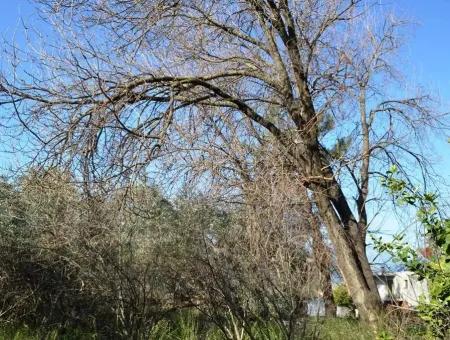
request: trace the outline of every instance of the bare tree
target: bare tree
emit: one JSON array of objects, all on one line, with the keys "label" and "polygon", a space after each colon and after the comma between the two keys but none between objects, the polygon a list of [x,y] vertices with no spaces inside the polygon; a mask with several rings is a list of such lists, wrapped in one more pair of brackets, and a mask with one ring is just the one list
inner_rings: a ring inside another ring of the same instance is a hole
[{"label": "bare tree", "polygon": [[[34,135],[39,152],[36,159],[48,163],[62,163],[75,169],[89,184],[114,179],[127,181],[154,170],[155,164],[164,165],[165,157],[193,147],[196,141],[203,141],[196,131],[206,124],[205,116],[218,121],[221,128],[228,129],[224,119],[240,134],[240,143],[274,142],[283,149],[293,172],[304,186],[333,244],[337,262],[355,303],[364,319],[374,323],[381,305],[365,250],[369,221],[367,206],[370,199],[370,178],[387,164],[409,157],[420,165],[423,161],[414,141],[419,124],[435,121],[426,105],[429,97],[420,95],[392,97],[406,92],[397,90],[391,59],[398,46],[397,29],[400,23],[387,16],[381,9],[361,0],[172,0],[105,0],[94,3],[81,0],[40,0],[42,8],[58,34],[52,45],[50,36],[43,49],[22,51],[14,48],[9,55],[14,69],[8,69],[0,79],[1,103],[9,107],[25,131]],[[256,135],[271,136],[258,141]],[[245,133],[246,129],[255,130],[256,134]],[[383,19],[372,20],[372,13]]]},{"label": "bare tree", "polygon": [[[207,202],[194,204],[192,200],[187,201],[187,206],[183,210],[187,225],[194,229],[204,229],[204,241],[191,242],[191,247],[196,249],[183,272],[184,278],[197,293],[191,295],[199,301],[198,308],[214,322],[229,339],[242,339],[244,334],[253,339],[269,336],[263,333],[271,327],[251,327],[255,325],[276,325],[285,339],[295,339],[311,331],[306,325],[306,306],[309,299],[316,297],[321,288],[319,276],[315,263],[309,255],[310,247],[308,233],[299,221],[303,221],[303,213],[297,209],[293,211],[287,202],[292,201],[288,195],[269,195],[262,199],[255,200],[255,205],[245,205],[231,213],[223,215],[227,221],[223,226],[218,223],[220,219],[208,218],[207,215],[216,212]],[[207,230],[200,226],[205,219],[211,223]]]},{"label": "bare tree", "polygon": [[[213,119],[210,114],[204,116],[206,128],[197,130],[198,136],[194,138],[195,142],[191,149],[183,150],[183,162],[172,160],[178,165],[167,178],[176,178],[181,177],[192,185],[201,178],[201,188],[196,187],[210,202],[225,203],[235,209],[252,211],[251,217],[248,223],[254,222],[254,216],[262,216],[262,211],[277,210],[278,216],[270,215],[274,223],[281,225],[286,215],[291,216],[290,229],[285,227],[283,231],[287,236],[299,229],[305,238],[309,238],[310,259],[315,262],[317,272],[315,278],[319,283],[325,301],[327,315],[335,315],[335,308],[332,297],[331,274],[333,263],[323,230],[323,224],[312,204],[307,191],[291,164],[287,161],[284,151],[262,134],[252,129],[248,129],[244,132],[223,115],[220,120]],[[253,137],[258,143],[246,143],[241,137],[248,134]],[[179,151],[187,141],[183,140],[179,145],[171,146]],[[261,226],[268,218],[261,218],[256,225]],[[187,133],[186,134],[192,138],[192,133]],[[257,231],[251,230],[256,235]]]}]

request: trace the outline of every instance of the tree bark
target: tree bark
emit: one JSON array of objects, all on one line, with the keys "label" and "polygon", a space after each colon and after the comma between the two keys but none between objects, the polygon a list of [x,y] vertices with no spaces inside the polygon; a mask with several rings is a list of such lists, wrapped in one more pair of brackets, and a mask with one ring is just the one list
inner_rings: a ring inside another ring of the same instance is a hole
[{"label": "tree bark", "polygon": [[362,318],[373,325],[377,322],[379,314],[381,310],[381,303],[378,291],[373,289],[374,285],[376,287],[373,276],[364,271],[364,267],[369,267],[368,261],[366,256],[360,256],[352,239],[348,232],[341,225],[327,197],[322,194],[318,194],[316,200],[319,208],[319,212],[326,221],[327,229],[334,246],[336,254],[337,263],[346,284],[356,306],[360,312]]},{"label": "tree bark", "polygon": [[296,150],[297,154],[301,151],[301,157],[296,158],[303,160],[298,162],[302,174],[306,174],[305,183],[313,193],[319,216],[326,226],[327,230],[335,251],[337,264],[354,302],[360,313],[362,319],[375,328],[378,321],[382,306],[381,301],[365,250],[365,229],[361,230],[334,175],[332,170],[323,158],[321,151],[314,146],[314,141],[307,147],[303,147]]}]

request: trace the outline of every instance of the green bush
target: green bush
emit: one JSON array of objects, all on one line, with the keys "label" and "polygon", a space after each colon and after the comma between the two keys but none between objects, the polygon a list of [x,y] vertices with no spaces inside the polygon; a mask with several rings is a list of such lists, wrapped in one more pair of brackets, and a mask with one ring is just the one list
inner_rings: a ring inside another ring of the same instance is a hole
[{"label": "green bush", "polygon": [[350,307],[354,304],[351,297],[345,284],[340,284],[333,289],[333,298],[334,302],[337,306]]},{"label": "green bush", "polygon": [[402,263],[409,270],[417,274],[420,279],[427,280],[429,287],[429,300],[422,296],[418,309],[419,315],[427,325],[432,338],[450,338],[450,330],[450,220],[441,211],[438,200],[438,196],[434,193],[423,192],[411,187],[405,180],[399,179],[396,167],[392,167],[383,183],[396,200],[398,205],[411,207],[416,211],[417,220],[423,227],[432,253],[430,258],[424,258],[422,254],[404,241],[404,234],[395,235],[391,242],[385,242],[380,238],[373,237],[376,249],[380,252],[385,252],[391,255],[395,261]]}]

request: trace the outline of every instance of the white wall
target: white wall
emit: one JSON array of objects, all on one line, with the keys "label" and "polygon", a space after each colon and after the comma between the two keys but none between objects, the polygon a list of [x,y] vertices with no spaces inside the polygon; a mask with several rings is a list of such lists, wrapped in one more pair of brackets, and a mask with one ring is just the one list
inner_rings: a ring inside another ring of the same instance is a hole
[{"label": "white wall", "polygon": [[387,301],[391,300],[391,294],[389,291],[389,289],[387,284],[379,283],[378,282],[377,287],[381,300],[383,301]]},{"label": "white wall", "polygon": [[418,305],[420,296],[424,295],[423,296],[429,300],[428,287],[426,280],[419,281],[417,276],[412,272],[397,272],[394,278],[392,290],[394,295],[405,302],[410,306],[415,307]]},{"label": "white wall", "polygon": [[323,299],[321,298],[315,298],[317,299],[312,299],[307,302],[307,314],[310,316],[325,316],[325,303]]}]

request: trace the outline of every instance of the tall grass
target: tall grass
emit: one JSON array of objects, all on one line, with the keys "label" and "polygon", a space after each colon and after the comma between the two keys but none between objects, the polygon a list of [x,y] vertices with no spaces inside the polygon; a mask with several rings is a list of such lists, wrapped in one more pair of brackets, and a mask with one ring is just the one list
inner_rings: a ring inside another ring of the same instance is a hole
[{"label": "tall grass", "polygon": [[2,325],[0,328],[0,340],[95,340],[100,339],[99,336],[93,333],[87,333],[77,329],[71,329],[69,330],[60,328],[56,329],[49,330],[41,329],[30,329],[29,327],[25,326]]},{"label": "tall grass", "polygon": [[[420,335],[392,336],[387,332],[383,332],[378,335],[374,335],[373,331],[357,320],[349,319],[327,318],[311,318],[303,325],[299,325],[300,331],[294,339],[300,339],[311,340],[315,339],[334,340],[348,339],[355,340],[366,340],[407,339],[425,339]],[[164,319],[157,323],[143,340],[227,340],[227,338],[216,325],[204,322],[194,310],[177,314],[173,319]],[[0,325],[0,340],[96,340],[111,339],[94,333],[89,333],[76,329],[67,329],[59,328],[51,330],[40,329],[36,330],[23,326],[17,327],[10,325]],[[254,324],[251,328],[255,340],[287,340],[282,328],[275,323]],[[249,336],[244,334],[242,340],[250,340]]]}]

